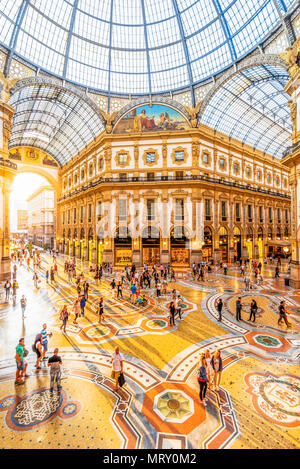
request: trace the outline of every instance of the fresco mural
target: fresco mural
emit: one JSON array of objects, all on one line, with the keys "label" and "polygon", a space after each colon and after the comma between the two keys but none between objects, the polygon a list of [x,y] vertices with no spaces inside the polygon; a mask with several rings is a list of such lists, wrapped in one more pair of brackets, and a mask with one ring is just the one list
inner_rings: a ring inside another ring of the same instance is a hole
[{"label": "fresco mural", "polygon": [[146,105],[140,106],[129,111],[117,124],[114,129],[114,133],[146,132],[165,131],[172,131],[185,130],[191,127],[186,120],[180,113],[169,107],[158,104],[153,104],[151,105]]},{"label": "fresco mural", "polygon": [[32,148],[28,148],[23,148],[10,150],[9,155],[9,159],[14,160],[20,161],[20,162],[32,164],[32,163],[41,165],[50,166],[54,168],[58,168],[58,163],[49,155],[38,150]]}]

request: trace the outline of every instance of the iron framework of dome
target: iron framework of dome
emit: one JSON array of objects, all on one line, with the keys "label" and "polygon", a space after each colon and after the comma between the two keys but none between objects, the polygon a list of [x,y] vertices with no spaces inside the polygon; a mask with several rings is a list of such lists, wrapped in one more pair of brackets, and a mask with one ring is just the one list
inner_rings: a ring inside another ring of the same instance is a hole
[{"label": "iron framework of dome", "polygon": [[4,73],[8,74],[13,56],[24,60],[32,66],[77,84],[105,93],[139,95],[152,94],[189,88],[210,78],[226,69],[249,53],[271,34],[279,25],[284,23],[286,14],[297,2],[293,0],[163,0],[159,2],[154,0],[0,0],[0,43],[8,52]]}]

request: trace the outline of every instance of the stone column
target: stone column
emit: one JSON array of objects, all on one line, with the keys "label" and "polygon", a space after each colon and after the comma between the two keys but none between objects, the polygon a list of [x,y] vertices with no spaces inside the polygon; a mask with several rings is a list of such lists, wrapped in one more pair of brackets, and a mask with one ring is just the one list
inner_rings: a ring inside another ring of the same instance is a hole
[{"label": "stone column", "polygon": [[285,87],[285,91],[291,96],[290,105],[290,114],[293,126],[292,140],[292,144],[285,153],[281,162],[290,168],[290,178],[289,182],[291,191],[291,226],[292,258],[291,264],[290,285],[296,289],[300,288],[300,73],[299,62],[296,61],[300,51],[300,38],[298,38],[291,49],[286,54],[282,54],[289,64],[289,74],[291,78]]},{"label": "stone column", "polygon": [[9,153],[8,146],[11,130],[11,125],[14,109],[8,104],[0,101],[0,280],[10,279],[11,275],[10,246],[10,232],[9,201],[11,186],[17,171],[17,165],[11,162],[8,158]]}]

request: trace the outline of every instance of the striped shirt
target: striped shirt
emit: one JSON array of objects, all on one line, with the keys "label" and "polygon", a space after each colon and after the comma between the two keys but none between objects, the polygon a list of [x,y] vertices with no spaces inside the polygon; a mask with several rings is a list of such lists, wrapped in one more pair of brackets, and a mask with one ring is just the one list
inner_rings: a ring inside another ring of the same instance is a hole
[{"label": "striped shirt", "polygon": [[42,341],[43,345],[45,342],[46,344],[48,340],[47,337],[47,331],[43,329],[41,332],[42,337]]}]

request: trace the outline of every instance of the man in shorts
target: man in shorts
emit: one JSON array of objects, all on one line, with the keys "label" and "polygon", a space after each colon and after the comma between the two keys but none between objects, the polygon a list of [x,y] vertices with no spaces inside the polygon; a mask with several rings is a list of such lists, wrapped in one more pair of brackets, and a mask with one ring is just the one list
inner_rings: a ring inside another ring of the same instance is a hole
[{"label": "man in shorts", "polygon": [[24,338],[19,339],[19,343],[16,348],[16,356],[15,356],[17,367],[15,385],[19,385],[24,384],[23,376],[24,378],[28,377],[27,373],[26,375],[27,364],[24,359]]}]

